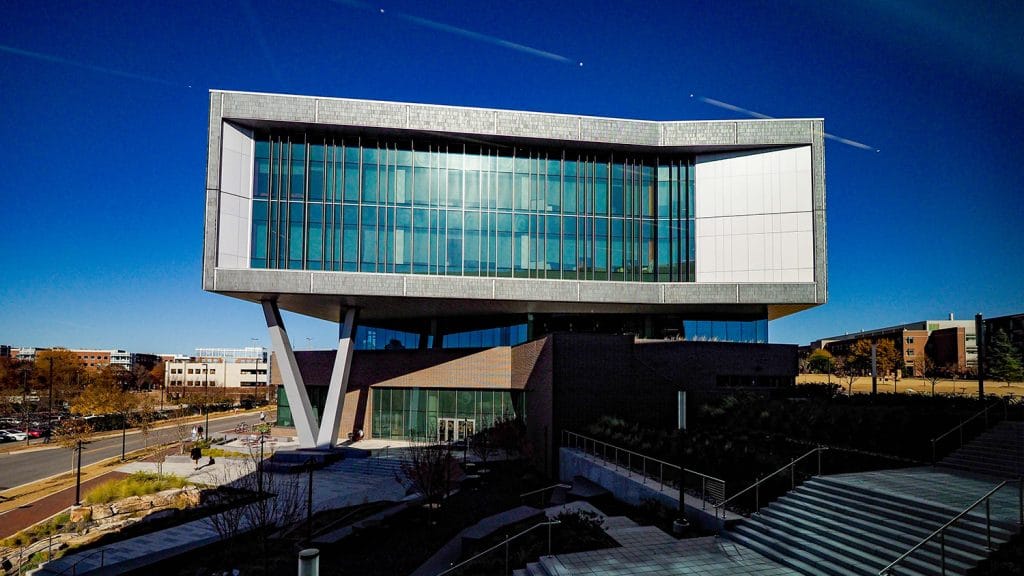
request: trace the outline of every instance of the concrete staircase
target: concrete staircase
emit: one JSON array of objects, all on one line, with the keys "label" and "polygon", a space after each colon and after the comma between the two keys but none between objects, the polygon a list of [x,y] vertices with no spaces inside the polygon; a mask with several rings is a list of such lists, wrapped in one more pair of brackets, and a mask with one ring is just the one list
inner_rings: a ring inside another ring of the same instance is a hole
[{"label": "concrete staircase", "polygon": [[1013,479],[1024,476],[1024,422],[1004,422],[999,423],[941,461],[938,465],[947,468],[970,471],[1000,478]]},{"label": "concrete staircase", "polygon": [[[1004,480],[1015,480],[1024,475],[1024,422],[1001,422],[943,460],[935,467],[900,469],[814,478],[730,529],[726,537],[804,574],[873,575],[934,532]],[[944,532],[946,573],[964,574],[990,553],[985,504],[979,506]],[[1020,530],[1021,501],[1016,480],[993,495],[989,502],[991,547],[997,548]],[[913,553],[898,566],[897,574],[941,574],[941,543],[935,539]]]},{"label": "concrete staircase", "polygon": [[[923,469],[907,469],[913,473],[903,470],[821,477],[811,480],[732,528],[727,537],[770,558],[806,574],[873,575],[933,532],[997,484],[980,477],[950,478],[949,474]],[[964,574],[988,554],[984,506],[980,507],[947,530],[945,536],[947,573]],[[1017,511],[1015,490],[1004,489],[993,498],[992,546],[996,548],[1019,530],[1012,516]],[[941,574],[940,542],[934,540],[901,562],[898,574]],[[942,494],[951,481],[957,484],[957,494]]]}]

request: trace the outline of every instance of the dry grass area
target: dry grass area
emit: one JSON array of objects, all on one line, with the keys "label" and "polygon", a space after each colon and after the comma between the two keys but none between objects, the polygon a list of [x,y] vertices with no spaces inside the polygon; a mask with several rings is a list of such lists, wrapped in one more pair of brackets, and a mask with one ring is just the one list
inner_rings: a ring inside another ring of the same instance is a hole
[{"label": "dry grass area", "polygon": [[[892,393],[931,394],[931,381],[919,378],[901,378],[894,383],[891,378],[884,380],[880,378],[878,382],[878,392],[883,393]],[[971,396],[976,396],[978,391],[978,385],[976,380],[950,380],[942,379],[936,385],[935,394],[951,394]],[[1024,396],[1024,382],[1006,384],[1001,382],[985,381],[985,391],[987,395],[992,394],[1000,396]],[[814,374],[802,374],[797,377],[797,384],[816,383],[828,383],[828,375]],[[871,377],[860,377],[853,383],[853,393],[871,393]],[[848,384],[837,376],[832,376],[831,382],[839,385],[846,389]]]}]

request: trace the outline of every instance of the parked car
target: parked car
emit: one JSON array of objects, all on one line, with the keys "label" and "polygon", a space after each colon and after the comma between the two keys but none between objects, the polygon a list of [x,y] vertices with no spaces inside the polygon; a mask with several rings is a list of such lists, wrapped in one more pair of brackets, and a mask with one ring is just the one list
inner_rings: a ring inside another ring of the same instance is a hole
[{"label": "parked car", "polygon": [[3,435],[9,441],[23,441],[27,439],[28,435],[23,431],[16,430],[10,429],[0,430],[0,435]]}]

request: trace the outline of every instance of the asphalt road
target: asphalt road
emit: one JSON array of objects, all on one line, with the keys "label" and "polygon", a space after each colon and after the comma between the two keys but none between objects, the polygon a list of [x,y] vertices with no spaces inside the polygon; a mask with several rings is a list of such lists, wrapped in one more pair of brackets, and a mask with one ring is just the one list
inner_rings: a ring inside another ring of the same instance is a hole
[{"label": "asphalt road", "polygon": [[[72,451],[55,445],[51,445],[0,455],[0,491],[55,475],[72,471]],[[86,445],[82,455],[82,465],[86,466],[121,454],[122,441],[121,434],[115,436],[94,440]],[[178,440],[174,425],[151,430],[147,440],[140,432],[129,430],[125,438],[126,453],[157,444],[174,442]],[[249,413],[210,420],[210,435],[214,436],[233,431],[237,424],[244,421],[252,424],[259,423],[258,413]],[[273,412],[268,412],[268,419],[273,420]]]}]

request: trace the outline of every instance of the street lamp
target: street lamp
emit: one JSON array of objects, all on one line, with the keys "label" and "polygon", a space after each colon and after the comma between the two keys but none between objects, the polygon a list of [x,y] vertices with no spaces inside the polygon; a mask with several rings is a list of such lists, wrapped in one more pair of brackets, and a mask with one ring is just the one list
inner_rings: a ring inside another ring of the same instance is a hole
[{"label": "street lamp", "polygon": [[205,425],[205,438],[209,440],[209,379],[209,363],[202,363],[204,370],[204,393]]},{"label": "street lamp", "polygon": [[255,337],[250,339],[253,343],[254,370],[253,374],[254,380],[253,386],[255,387],[256,392],[258,392],[259,382],[259,363],[261,352],[258,345],[259,339]]}]

